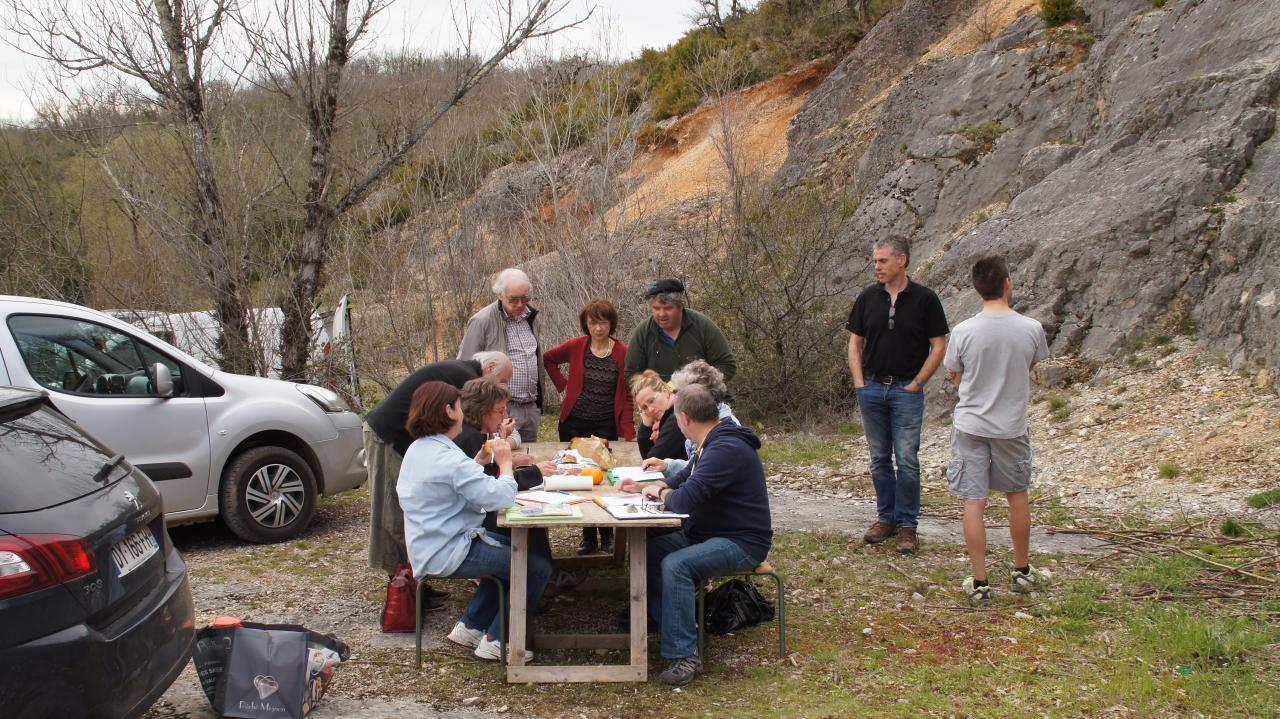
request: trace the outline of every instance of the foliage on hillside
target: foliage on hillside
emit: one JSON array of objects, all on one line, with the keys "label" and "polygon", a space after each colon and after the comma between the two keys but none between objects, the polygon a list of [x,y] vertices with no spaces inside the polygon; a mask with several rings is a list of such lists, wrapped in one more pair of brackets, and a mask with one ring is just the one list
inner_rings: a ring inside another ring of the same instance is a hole
[{"label": "foliage on hillside", "polygon": [[[830,0],[763,0],[755,9],[725,18],[723,38],[711,27],[701,27],[691,31],[670,47],[663,50],[646,49],[636,63],[640,81],[652,104],[650,118],[655,122],[683,114],[695,108],[707,97],[729,92],[780,74],[811,60],[828,54],[843,55],[863,36],[868,28],[851,8],[856,3]],[[872,0],[867,3],[868,25],[893,7],[895,0]]]}]

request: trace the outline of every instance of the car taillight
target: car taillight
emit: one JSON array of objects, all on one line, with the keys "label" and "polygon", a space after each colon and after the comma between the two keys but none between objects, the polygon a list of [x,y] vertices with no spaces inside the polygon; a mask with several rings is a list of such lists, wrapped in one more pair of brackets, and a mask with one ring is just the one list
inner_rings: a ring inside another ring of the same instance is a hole
[{"label": "car taillight", "polygon": [[64,535],[36,534],[0,536],[0,599],[8,598],[70,581],[95,571],[95,560],[85,539]]}]

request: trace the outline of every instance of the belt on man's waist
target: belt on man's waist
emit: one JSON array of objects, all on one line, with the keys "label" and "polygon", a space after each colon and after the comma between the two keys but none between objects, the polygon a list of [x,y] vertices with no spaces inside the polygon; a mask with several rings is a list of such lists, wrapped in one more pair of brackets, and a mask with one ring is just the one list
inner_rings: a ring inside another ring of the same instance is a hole
[{"label": "belt on man's waist", "polygon": [[907,384],[915,380],[914,375],[909,378],[897,377],[890,375],[869,375],[865,378],[867,382],[874,382],[887,385],[897,383]]},{"label": "belt on man's waist", "polygon": [[534,404],[536,403],[536,398],[532,399],[523,400],[519,400],[512,398],[509,402],[509,404],[525,405]]}]

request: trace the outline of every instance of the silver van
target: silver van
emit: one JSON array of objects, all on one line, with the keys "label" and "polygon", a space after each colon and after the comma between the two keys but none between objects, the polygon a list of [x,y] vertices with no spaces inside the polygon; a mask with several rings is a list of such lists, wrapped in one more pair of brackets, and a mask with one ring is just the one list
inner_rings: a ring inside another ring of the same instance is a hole
[{"label": "silver van", "polygon": [[137,327],[97,311],[71,304],[35,298],[0,296],[0,384],[48,390],[55,406],[148,475],[161,491],[166,519],[170,526],[221,517],[235,535],[252,542],[271,542],[291,537],[305,528],[314,514],[317,495],[330,495],[359,486],[366,479],[360,419],[335,392],[320,387],[218,371]]}]

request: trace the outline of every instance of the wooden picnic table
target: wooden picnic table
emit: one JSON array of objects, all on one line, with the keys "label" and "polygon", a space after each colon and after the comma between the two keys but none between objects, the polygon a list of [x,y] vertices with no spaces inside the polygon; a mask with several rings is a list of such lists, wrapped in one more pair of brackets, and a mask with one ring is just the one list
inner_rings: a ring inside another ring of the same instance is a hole
[{"label": "wooden picnic table", "polygon": [[[498,526],[510,529],[512,541],[507,679],[511,683],[627,681],[646,682],[648,669],[647,566],[647,528],[678,527],[681,520],[673,518],[618,520],[592,501],[575,505],[582,509],[582,520],[561,520],[506,522],[503,514],[498,515]],[[629,555],[629,573],[630,633],[613,634],[530,634],[528,629],[527,594],[528,529],[566,527],[610,527],[616,530],[618,552],[627,551]],[[536,649],[630,649],[629,663],[625,665],[543,665],[529,666],[524,663],[525,648]],[[635,442],[610,442],[614,457],[619,466],[636,466],[641,462]],[[557,442],[539,442],[526,445],[525,450],[539,460],[550,459],[566,444]],[[615,493],[608,479],[593,490],[573,493],[582,496],[607,496]]]}]

